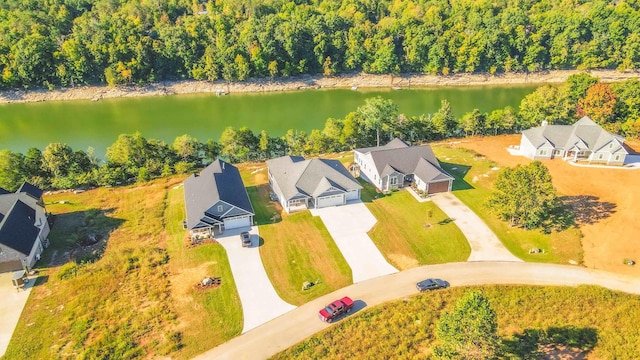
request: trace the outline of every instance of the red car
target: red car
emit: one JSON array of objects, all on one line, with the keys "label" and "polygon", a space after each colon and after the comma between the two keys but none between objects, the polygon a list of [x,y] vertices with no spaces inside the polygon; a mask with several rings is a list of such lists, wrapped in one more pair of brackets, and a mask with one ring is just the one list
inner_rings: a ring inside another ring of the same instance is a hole
[{"label": "red car", "polygon": [[344,298],[335,301],[328,305],[324,308],[319,311],[319,316],[321,320],[326,322],[330,322],[342,314],[350,312],[354,304],[352,299],[348,297],[342,297]]}]

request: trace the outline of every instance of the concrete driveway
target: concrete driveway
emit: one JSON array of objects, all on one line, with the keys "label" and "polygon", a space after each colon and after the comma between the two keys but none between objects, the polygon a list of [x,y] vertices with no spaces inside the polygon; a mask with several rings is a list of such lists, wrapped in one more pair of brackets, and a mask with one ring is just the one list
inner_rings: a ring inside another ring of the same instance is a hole
[{"label": "concrete driveway", "polygon": [[[216,240],[225,248],[242,305],[244,321],[243,333],[295,309],[293,305],[287,303],[278,296],[271,283],[264,269],[259,250],[259,237],[258,226],[247,228],[227,230],[222,236],[218,236]],[[243,230],[251,233],[252,246],[248,248],[242,247],[240,234]]]},{"label": "concrete driveway", "polygon": [[510,253],[496,236],[480,218],[469,208],[451,193],[439,193],[431,197],[433,202],[451,218],[466,237],[471,247],[471,253],[467,261],[523,261]]},{"label": "concrete driveway", "polygon": [[16,290],[12,283],[13,272],[7,273],[0,273],[0,358],[4,355],[8,346],[14,330],[29,296],[32,287],[36,279],[30,279],[28,284],[22,290]]},{"label": "concrete driveway", "polygon": [[345,205],[311,210],[312,215],[319,216],[322,220],[351,269],[354,283],[389,274],[399,272],[396,268],[389,264],[369,237],[367,233],[377,221],[362,201],[355,201]]},{"label": "concrete driveway", "polygon": [[423,266],[358,283],[321,297],[299,307],[295,310],[247,333],[237,337],[195,358],[199,360],[208,359],[223,360],[266,359],[335,324],[326,324],[318,319],[317,312],[325,304],[342,296],[348,295],[356,301],[356,310],[349,315],[356,316],[362,308],[375,306],[391,300],[400,299],[418,294],[414,283],[428,277],[437,277],[447,280],[453,287],[460,286],[494,284],[516,284],[570,286],[585,284],[602,286],[614,290],[640,295],[640,279],[576,266],[519,262],[465,262]]}]

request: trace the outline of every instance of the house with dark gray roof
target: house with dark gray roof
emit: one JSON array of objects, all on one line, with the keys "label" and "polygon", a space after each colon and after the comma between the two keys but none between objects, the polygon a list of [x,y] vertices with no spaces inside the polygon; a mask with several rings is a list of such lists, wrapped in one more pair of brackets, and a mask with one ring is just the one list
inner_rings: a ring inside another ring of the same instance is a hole
[{"label": "house with dark gray roof", "polygon": [[50,230],[42,198],[42,190],[35,186],[25,182],[15,193],[0,190],[0,272],[12,271],[25,269],[30,270],[39,259],[44,248],[48,246],[48,235]]},{"label": "house with dark gray roof", "polygon": [[216,160],[198,174],[193,174],[184,181],[184,191],[186,211],[185,227],[190,231],[192,241],[213,237],[227,230],[252,226],[255,213],[239,172],[236,167],[221,160]]},{"label": "house with dark gray roof", "polygon": [[279,158],[267,160],[269,183],[285,211],[289,213],[310,208],[322,208],[332,206],[344,205],[350,200],[359,200],[362,187],[358,182],[338,160],[320,159],[305,159],[299,156],[284,156]]},{"label": "house with dark gray roof", "polygon": [[413,185],[418,189],[428,194],[451,191],[454,178],[441,168],[440,164],[429,145],[411,146],[397,138],[382,146],[354,149],[354,165],[353,169],[357,175],[375,186],[381,191],[387,191]]},{"label": "house with dark gray roof", "polygon": [[624,138],[607,132],[586,116],[572,125],[548,125],[544,121],[542,126],[522,131],[522,135],[519,149],[522,154],[532,159],[547,159],[560,158],[570,161],[584,161],[609,164],[623,164],[629,151],[624,142]]}]

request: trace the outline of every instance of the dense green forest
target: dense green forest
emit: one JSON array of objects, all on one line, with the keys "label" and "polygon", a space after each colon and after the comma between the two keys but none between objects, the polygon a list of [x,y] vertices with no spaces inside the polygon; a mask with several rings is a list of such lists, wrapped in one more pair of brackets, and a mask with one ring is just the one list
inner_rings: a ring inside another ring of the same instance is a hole
[{"label": "dense green forest", "polygon": [[255,77],[289,76],[299,74],[332,74],[350,71],[362,71],[370,73],[423,73],[440,74],[486,72],[530,72],[548,69],[591,69],[595,68],[640,69],[640,2],[636,0],[541,0],[488,1],[463,0],[148,0],[4,0],[0,4],[0,88],[71,86],[90,83],[135,84],[174,79],[224,80],[231,81]]},{"label": "dense green forest", "polygon": [[454,117],[450,103],[444,100],[436,113],[417,116],[407,116],[399,112],[398,106],[390,100],[379,97],[366,99],[364,104],[341,119],[327,118],[324,128],[307,132],[290,129],[282,136],[272,136],[264,130],[257,134],[246,127],[225,129],[219,139],[202,142],[188,135],[178,136],[172,144],[145,138],[140,134],[123,134],[107,149],[106,160],[97,159],[92,150],[74,150],[66,144],[52,143],[43,150],[31,148],[24,154],[0,149],[0,187],[13,192],[25,179],[45,189],[62,189],[92,186],[110,186],[148,180],[154,177],[195,171],[219,156],[232,162],[263,160],[284,155],[314,155],[348,150],[385,143],[396,136],[413,144],[463,136],[508,134],[539,125],[543,121],[553,124],[571,124],[586,114],[606,129],[630,137],[640,137],[640,80],[634,79],[612,84],[603,83],[585,73],[570,76],[567,82],[559,86],[544,85],[525,97],[517,109],[508,107],[483,113],[476,109],[458,118]]}]

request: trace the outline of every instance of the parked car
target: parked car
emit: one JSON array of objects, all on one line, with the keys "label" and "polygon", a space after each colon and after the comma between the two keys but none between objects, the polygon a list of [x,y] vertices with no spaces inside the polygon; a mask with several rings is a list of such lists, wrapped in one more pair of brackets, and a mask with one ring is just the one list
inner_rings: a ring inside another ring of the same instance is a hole
[{"label": "parked car", "polygon": [[432,290],[449,287],[449,283],[441,279],[432,278],[428,278],[419,282],[416,284],[416,288],[421,292],[427,291],[428,290]]},{"label": "parked car", "polygon": [[251,237],[250,233],[245,231],[241,233],[242,245],[244,247],[251,247],[252,243],[251,241]]},{"label": "parked car", "polygon": [[342,314],[350,312],[353,307],[354,303],[352,299],[348,297],[342,297],[344,298],[335,301],[329,304],[325,307],[319,311],[319,317],[322,321],[327,322],[332,322],[336,318]]}]

